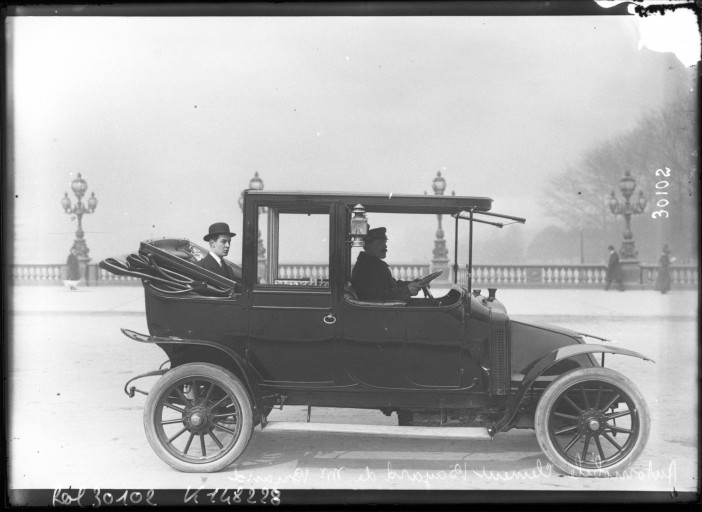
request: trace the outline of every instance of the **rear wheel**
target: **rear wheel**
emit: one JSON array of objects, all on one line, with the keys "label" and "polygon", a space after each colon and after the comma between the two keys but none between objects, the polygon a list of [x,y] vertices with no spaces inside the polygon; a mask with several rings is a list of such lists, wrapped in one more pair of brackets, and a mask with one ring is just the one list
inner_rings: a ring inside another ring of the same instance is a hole
[{"label": "rear wheel", "polygon": [[253,428],[253,418],[251,402],[245,388],[234,374],[220,367],[207,363],[192,363],[179,366],[166,373],[154,386],[148,396],[144,413],[144,424],[147,438],[152,448],[161,459],[174,468],[184,472],[214,472],[229,466],[243,453],[250,439]]},{"label": "rear wheel", "polygon": [[542,449],[554,465],[564,472],[578,476],[613,476],[627,467],[640,455],[648,439],[650,428],[650,417],[646,403],[640,391],[627,377],[607,368],[583,368],[566,373],[551,383],[542,396],[536,408],[535,427],[538,441]]}]

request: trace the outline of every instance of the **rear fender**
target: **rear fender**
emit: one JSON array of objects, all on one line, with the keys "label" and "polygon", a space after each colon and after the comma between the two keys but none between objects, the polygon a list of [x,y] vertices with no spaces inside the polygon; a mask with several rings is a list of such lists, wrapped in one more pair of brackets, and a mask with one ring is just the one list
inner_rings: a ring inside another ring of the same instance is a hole
[{"label": "rear fender", "polygon": [[144,343],[161,344],[199,345],[209,347],[224,353],[237,365],[254,402],[254,405],[261,417],[261,426],[265,427],[267,420],[264,413],[263,401],[257,386],[252,385],[256,381],[253,370],[249,366],[236,352],[229,348],[216,343],[208,341],[175,337],[165,337],[145,335],[132,330],[121,328],[123,334],[133,340]]},{"label": "rear fender", "polygon": [[503,429],[511,422],[519,408],[526,394],[538,377],[555,364],[561,361],[578,355],[592,353],[609,353],[625,355],[639,358],[648,361],[654,362],[653,360],[637,352],[631,350],[615,347],[591,344],[578,344],[576,345],[568,345],[557,349],[544,356],[534,364],[524,377],[505,414],[494,426],[489,429],[492,436]]}]

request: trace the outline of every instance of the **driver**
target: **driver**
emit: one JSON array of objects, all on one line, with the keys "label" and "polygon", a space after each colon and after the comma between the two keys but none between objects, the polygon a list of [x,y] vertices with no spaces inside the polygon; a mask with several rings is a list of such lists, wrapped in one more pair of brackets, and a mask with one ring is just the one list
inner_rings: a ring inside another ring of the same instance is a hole
[{"label": "driver", "polygon": [[365,239],[364,251],[360,253],[352,272],[351,282],[360,300],[377,301],[400,300],[407,300],[418,293],[421,288],[415,281],[398,281],[394,279],[388,264],[384,262],[387,252],[387,243],[386,228],[381,228],[370,229]]}]

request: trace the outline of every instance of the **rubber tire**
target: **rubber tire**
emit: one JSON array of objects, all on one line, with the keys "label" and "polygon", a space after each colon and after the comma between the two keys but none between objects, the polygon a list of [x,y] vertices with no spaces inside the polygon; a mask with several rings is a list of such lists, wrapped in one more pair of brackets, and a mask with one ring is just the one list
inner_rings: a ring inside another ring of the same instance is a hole
[{"label": "rubber tire", "polygon": [[[143,419],[147,440],[158,457],[172,467],[183,472],[215,472],[227,467],[240,457],[246,448],[253,432],[253,409],[249,395],[239,379],[231,372],[219,366],[208,363],[188,363],[168,371],[162,378],[158,380],[149,393],[145,407]],[[156,409],[158,403],[163,392],[168,390],[176,381],[191,377],[203,377],[217,381],[218,386],[228,389],[240,404],[242,425],[239,437],[231,449],[216,460],[206,463],[189,463],[176,458],[161,444],[154,425]]]},{"label": "rubber tire", "polygon": [[[635,461],[644,449],[650,433],[650,416],[648,407],[642,393],[632,381],[623,375],[609,368],[595,367],[575,369],[560,376],[549,385],[541,397],[536,408],[535,421],[535,429],[538,442],[542,450],[553,464],[564,473],[575,476],[594,477],[606,477],[615,476],[620,473]],[[563,458],[549,436],[548,422],[551,410],[557,400],[564,391],[579,383],[593,380],[600,380],[618,387],[628,395],[638,413],[639,425],[639,435],[635,442],[635,446],[620,460],[609,466],[604,466],[600,469],[589,470],[575,465]]]}]

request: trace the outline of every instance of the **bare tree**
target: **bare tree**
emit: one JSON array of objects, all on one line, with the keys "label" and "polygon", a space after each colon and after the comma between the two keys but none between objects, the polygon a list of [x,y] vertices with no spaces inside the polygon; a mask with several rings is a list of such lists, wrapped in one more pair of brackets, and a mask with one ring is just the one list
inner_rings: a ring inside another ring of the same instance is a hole
[{"label": "bare tree", "polygon": [[[607,200],[612,190],[621,201],[618,182],[628,170],[637,182],[637,190],[642,190],[648,201],[647,224],[642,227],[657,235],[642,242],[659,245],[662,240],[671,242],[682,252],[689,256],[697,256],[697,214],[699,178],[697,143],[698,138],[696,84],[691,74],[689,82],[681,83],[673,100],[660,111],[645,114],[633,129],[609,141],[604,142],[588,150],[577,164],[571,166],[549,183],[546,204],[547,210],[567,226],[604,232],[611,229],[616,220],[609,210]],[[652,214],[657,211],[666,212],[656,215]]]}]

